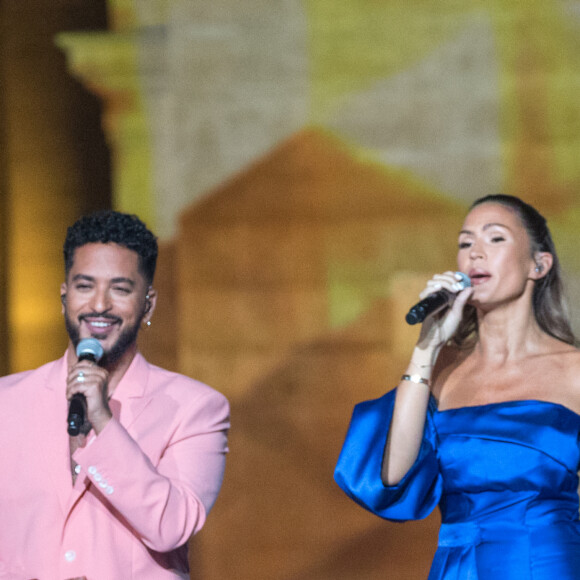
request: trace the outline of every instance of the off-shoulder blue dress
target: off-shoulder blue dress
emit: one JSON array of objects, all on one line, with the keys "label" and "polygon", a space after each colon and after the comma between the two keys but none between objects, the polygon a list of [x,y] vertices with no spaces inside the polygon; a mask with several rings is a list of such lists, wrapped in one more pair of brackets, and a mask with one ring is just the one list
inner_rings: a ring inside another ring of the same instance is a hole
[{"label": "off-shoulder blue dress", "polygon": [[382,458],[393,409],[395,390],[378,399],[362,403],[356,406],[335,473],[335,480],[348,496],[365,508],[383,518],[399,521],[424,518],[439,504],[442,517],[438,546],[428,580],[565,580],[580,579],[580,534],[578,486],[580,416],[564,406],[535,400],[517,401],[438,411],[434,399],[430,400],[423,442],[416,462],[400,483],[390,487],[383,485],[381,478]]}]

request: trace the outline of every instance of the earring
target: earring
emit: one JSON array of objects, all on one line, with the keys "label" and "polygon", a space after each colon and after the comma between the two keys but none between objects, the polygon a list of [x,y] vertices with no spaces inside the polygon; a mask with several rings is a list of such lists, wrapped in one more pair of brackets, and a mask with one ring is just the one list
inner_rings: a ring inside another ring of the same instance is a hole
[{"label": "earring", "polygon": [[538,264],[535,268],[535,272],[539,273],[542,272],[543,268],[544,267],[540,264]]},{"label": "earring", "polygon": [[145,322],[147,328],[151,327],[151,321],[149,320],[147,322],[146,320],[146,324]]}]

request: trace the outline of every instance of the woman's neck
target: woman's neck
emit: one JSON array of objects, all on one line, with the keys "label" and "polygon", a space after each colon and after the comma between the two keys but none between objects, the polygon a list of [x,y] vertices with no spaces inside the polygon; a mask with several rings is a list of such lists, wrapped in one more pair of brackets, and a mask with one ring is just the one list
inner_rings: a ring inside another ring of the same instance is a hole
[{"label": "woman's neck", "polygon": [[541,330],[535,318],[531,305],[513,303],[506,307],[499,307],[488,312],[478,311],[478,340],[473,352],[485,359],[491,364],[499,365],[511,361],[515,361],[540,352],[545,352],[550,337]]}]

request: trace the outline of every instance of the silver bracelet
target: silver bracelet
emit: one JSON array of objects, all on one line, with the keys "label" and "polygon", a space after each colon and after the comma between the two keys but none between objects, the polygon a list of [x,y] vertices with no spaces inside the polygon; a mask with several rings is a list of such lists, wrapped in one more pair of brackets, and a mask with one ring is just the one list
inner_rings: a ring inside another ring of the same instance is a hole
[{"label": "silver bracelet", "polygon": [[408,375],[409,374],[406,374],[402,375],[401,380],[409,381],[418,384],[422,383],[427,385],[429,387],[430,383],[429,379],[426,379],[422,377],[418,374]]}]

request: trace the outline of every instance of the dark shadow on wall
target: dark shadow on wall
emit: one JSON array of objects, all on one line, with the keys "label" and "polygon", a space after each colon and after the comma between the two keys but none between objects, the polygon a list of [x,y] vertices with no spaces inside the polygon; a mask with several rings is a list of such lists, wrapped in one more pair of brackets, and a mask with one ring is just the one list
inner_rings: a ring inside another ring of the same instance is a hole
[{"label": "dark shadow on wall", "polygon": [[[7,238],[7,228],[8,224],[7,213],[8,209],[7,198],[8,187],[6,155],[6,126],[4,102],[4,92],[0,89],[0,329],[4,329],[0,333],[0,376],[8,373],[9,357],[9,341],[7,321]],[[5,35],[0,27],[0,54],[4,54],[4,43]],[[0,65],[0,87],[4,85],[4,67]],[[3,22],[3,1],[0,0],[0,22]]]},{"label": "dark shadow on wall", "polygon": [[[82,214],[112,206],[111,160],[102,126],[102,106],[98,98],[87,91],[68,71],[65,56],[55,44],[55,36],[60,32],[72,30],[102,30],[107,28],[107,0],[25,0],[17,2],[0,0],[0,229],[0,373],[36,366],[51,357],[60,355],[67,341],[64,327],[29,329],[21,313],[28,308],[53,308],[45,301],[47,292],[55,293],[57,309],[58,289],[62,274],[61,248],[67,227]],[[23,345],[40,341],[50,345],[40,361],[28,354]]]}]

